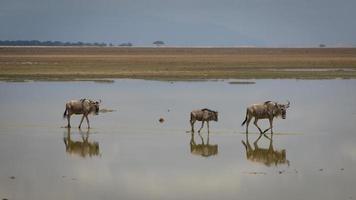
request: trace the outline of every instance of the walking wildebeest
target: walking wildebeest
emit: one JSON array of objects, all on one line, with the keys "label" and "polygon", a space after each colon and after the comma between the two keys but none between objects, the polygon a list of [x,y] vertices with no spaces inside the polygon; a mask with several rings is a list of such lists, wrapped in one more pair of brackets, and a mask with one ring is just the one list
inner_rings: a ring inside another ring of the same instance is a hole
[{"label": "walking wildebeest", "polygon": [[194,123],[197,121],[202,121],[202,123],[201,127],[198,132],[200,133],[200,132],[204,125],[204,122],[207,122],[208,133],[209,131],[209,121],[218,121],[218,112],[216,111],[211,110],[206,108],[200,110],[196,110],[192,111],[190,115],[191,131],[194,132]]},{"label": "walking wildebeest", "polygon": [[[287,104],[280,104],[276,102],[268,101],[265,102],[260,104],[254,104],[248,107],[246,112],[246,116],[245,119],[241,125],[243,126],[246,122],[246,133],[248,133],[248,127],[250,122],[253,117],[255,118],[254,123],[255,126],[259,129],[260,133],[265,133],[269,130],[271,130],[272,135],[273,133],[273,118],[281,116],[284,120],[286,117],[286,112],[287,108],[289,108],[290,104],[289,100]],[[257,123],[259,119],[269,119],[270,127],[264,131],[261,130]]]},{"label": "walking wildebeest", "polygon": [[81,114],[83,115],[81,121],[79,125],[79,129],[80,128],[85,116],[87,123],[89,129],[90,127],[88,116],[91,113],[95,113],[97,116],[99,112],[99,103],[102,101],[95,101],[88,99],[82,99],[80,100],[72,100],[66,103],[66,108],[63,115],[63,118],[67,117],[68,123],[67,128],[69,128],[71,127],[70,123],[70,119],[71,115],[76,114]]}]

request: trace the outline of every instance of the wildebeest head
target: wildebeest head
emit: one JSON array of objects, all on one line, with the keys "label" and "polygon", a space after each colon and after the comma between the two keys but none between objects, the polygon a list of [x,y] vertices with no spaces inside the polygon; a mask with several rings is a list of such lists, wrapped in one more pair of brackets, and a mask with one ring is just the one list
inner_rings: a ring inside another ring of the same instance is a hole
[{"label": "wildebeest head", "polygon": [[217,111],[213,111],[212,114],[212,118],[211,116],[212,120],[217,121],[218,121],[218,112]]},{"label": "wildebeest head", "polygon": [[289,100],[287,104],[276,104],[276,106],[278,110],[279,115],[281,115],[282,119],[286,119],[286,111],[288,107],[289,109],[290,104]]},{"label": "wildebeest head", "polygon": [[99,105],[101,102],[101,100],[97,101],[91,101],[90,103],[91,111],[95,113],[97,116],[99,113]]}]

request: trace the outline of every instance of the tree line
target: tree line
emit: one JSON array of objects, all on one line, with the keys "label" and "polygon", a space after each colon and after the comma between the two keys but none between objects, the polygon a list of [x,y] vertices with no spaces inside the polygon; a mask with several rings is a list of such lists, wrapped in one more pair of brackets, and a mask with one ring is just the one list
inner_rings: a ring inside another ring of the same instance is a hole
[{"label": "tree line", "polygon": [[[134,45],[131,42],[123,43],[116,45],[115,45],[111,43],[100,43],[96,42],[92,43],[84,42],[71,42],[53,41],[49,41],[29,40],[0,40],[0,46],[97,46],[101,47],[108,46],[112,47],[113,46],[130,47]],[[151,44],[153,44],[157,46],[162,46],[166,44],[162,41],[156,41]]]},{"label": "tree line", "polygon": [[107,46],[107,44],[105,43],[100,43],[96,42],[92,43],[78,42],[70,42],[52,41],[48,41],[30,40],[0,40],[0,46]]}]

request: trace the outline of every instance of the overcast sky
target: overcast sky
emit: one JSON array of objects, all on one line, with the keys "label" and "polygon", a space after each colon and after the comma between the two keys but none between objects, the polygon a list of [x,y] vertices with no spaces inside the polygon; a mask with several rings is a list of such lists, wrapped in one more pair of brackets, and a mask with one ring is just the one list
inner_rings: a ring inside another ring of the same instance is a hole
[{"label": "overcast sky", "polygon": [[171,45],[194,46],[233,46],[242,45],[265,46],[316,46],[321,43],[329,45],[356,45],[356,0],[0,0],[0,40],[50,40],[96,42],[110,42],[114,43],[131,42],[137,45],[149,45],[156,40],[162,40]]}]

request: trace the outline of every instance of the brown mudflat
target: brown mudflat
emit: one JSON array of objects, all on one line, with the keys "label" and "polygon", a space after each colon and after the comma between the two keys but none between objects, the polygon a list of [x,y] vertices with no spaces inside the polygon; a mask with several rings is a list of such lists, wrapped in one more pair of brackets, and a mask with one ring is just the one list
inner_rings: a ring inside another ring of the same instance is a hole
[{"label": "brown mudflat", "polygon": [[93,80],[104,78],[132,78],[165,80],[216,79],[238,78],[247,79],[291,78],[308,79],[351,78],[356,78],[356,48],[165,48],[147,48],[91,47],[0,47],[0,78],[4,80]]}]

